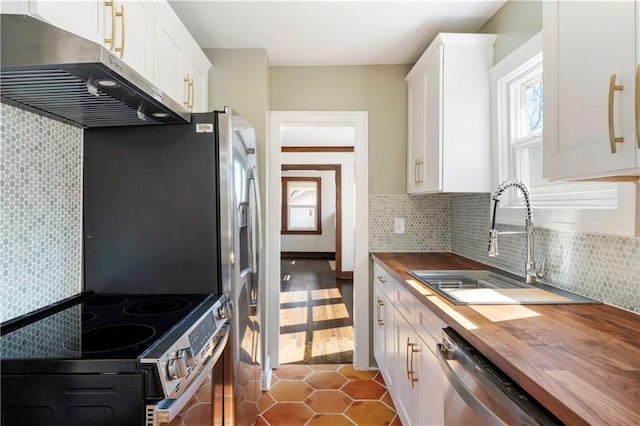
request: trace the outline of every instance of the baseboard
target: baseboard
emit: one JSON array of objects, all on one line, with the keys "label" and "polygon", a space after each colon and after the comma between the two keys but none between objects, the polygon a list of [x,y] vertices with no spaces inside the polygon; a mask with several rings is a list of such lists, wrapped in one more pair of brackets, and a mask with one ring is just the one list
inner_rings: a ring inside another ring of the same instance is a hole
[{"label": "baseboard", "polygon": [[353,279],[353,271],[344,271],[337,273],[336,278],[339,279]]},{"label": "baseboard", "polygon": [[313,258],[320,259],[335,260],[335,252],[295,252],[290,251],[286,252],[281,252],[281,258]]},{"label": "baseboard", "polygon": [[273,370],[269,369],[261,372],[261,390],[264,391],[269,391],[271,387],[272,377],[272,371]]}]

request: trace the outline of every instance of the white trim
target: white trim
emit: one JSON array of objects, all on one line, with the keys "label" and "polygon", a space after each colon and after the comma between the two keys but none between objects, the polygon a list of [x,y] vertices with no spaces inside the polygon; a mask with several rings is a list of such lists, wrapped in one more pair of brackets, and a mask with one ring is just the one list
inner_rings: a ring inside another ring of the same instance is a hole
[{"label": "white trim", "polygon": [[[537,207],[533,201],[534,224],[538,227],[567,231],[625,236],[636,236],[636,211],[639,207],[636,201],[637,187],[631,183],[619,183],[617,194],[617,209]],[[508,98],[509,75],[518,68],[529,69],[542,59],[543,45],[542,32],[539,32],[500,62],[490,69],[491,95],[491,144],[493,168],[492,175],[492,187],[497,188],[500,183],[514,177],[509,158],[512,150],[499,142],[508,139],[509,131],[508,120],[501,111],[505,111],[505,103]],[[507,194],[496,216],[497,223],[516,225],[523,225],[525,216],[523,207],[508,207],[509,202],[514,199],[515,193]]]},{"label": "white trim", "polygon": [[[353,296],[354,350],[354,367],[359,370],[369,370],[369,339],[369,272],[368,237],[368,113],[364,111],[271,111],[267,161],[267,189],[266,234],[267,278],[266,282],[267,306],[271,320],[262,331],[267,334],[268,350],[272,368],[279,367],[279,335],[280,257],[281,191],[281,142],[280,137],[281,129],[285,124],[298,123],[314,124],[320,126],[327,122],[348,124],[355,127],[355,142],[354,146],[356,191],[355,205],[361,207],[355,209],[355,251]],[[367,303],[359,303],[355,301],[367,301]]]}]

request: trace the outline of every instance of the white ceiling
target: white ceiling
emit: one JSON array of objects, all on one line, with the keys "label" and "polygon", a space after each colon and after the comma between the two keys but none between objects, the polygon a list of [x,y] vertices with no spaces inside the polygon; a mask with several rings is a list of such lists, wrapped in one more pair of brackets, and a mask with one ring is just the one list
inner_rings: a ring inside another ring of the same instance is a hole
[{"label": "white ceiling", "polygon": [[333,0],[317,1],[292,0],[288,1],[210,1],[168,0],[202,48],[225,48],[229,49],[260,48],[267,50],[271,65],[345,65],[414,63],[439,32],[475,32],[507,1],[498,0],[348,1]]}]

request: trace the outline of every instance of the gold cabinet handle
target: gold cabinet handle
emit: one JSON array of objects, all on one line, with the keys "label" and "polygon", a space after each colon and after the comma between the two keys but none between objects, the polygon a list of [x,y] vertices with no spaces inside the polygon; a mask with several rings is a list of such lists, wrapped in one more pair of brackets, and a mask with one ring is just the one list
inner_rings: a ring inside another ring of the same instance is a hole
[{"label": "gold cabinet handle", "polygon": [[423,182],[423,177],[421,171],[422,167],[421,167],[424,163],[421,157],[418,160],[418,183],[420,186]]},{"label": "gold cabinet handle", "polygon": [[115,48],[115,52],[119,53],[118,57],[119,56],[122,59],[124,56],[125,43],[126,37],[125,30],[126,26],[125,21],[125,15],[124,6],[120,4],[120,12],[115,13],[115,16],[121,18],[121,46]]},{"label": "gold cabinet handle", "polygon": [[411,387],[414,388],[416,382],[417,384],[418,380],[415,376],[414,377],[415,373],[413,365],[414,357],[414,353],[419,352],[419,351],[420,350],[416,349],[417,343],[412,343],[411,346],[411,350],[410,371],[410,377]]},{"label": "gold cabinet handle", "polygon": [[384,322],[381,318],[381,306],[384,306],[384,302],[379,298],[378,297],[377,304],[377,321],[379,328],[382,328],[383,324],[384,326]]},{"label": "gold cabinet handle", "polygon": [[186,99],[183,103],[183,104],[187,109],[189,108],[190,100],[190,77],[187,73],[183,81],[186,85]]},{"label": "gold cabinet handle", "polygon": [[195,91],[195,87],[193,77],[190,77],[189,86],[189,104],[188,109],[192,112],[193,112],[194,104]]},{"label": "gold cabinet handle", "polygon": [[640,149],[640,65],[637,65],[636,74],[635,98],[635,113],[636,135],[638,149]]},{"label": "gold cabinet handle", "polygon": [[406,357],[406,366],[407,378],[410,382],[412,378],[412,373],[409,366],[409,354],[411,346],[410,339],[411,338],[407,338]]},{"label": "gold cabinet handle", "polygon": [[614,95],[615,91],[622,91],[624,87],[623,85],[615,85],[616,78],[616,74],[613,74],[610,79],[609,91],[608,106],[608,117],[609,135],[611,152],[616,154],[616,143],[624,142],[624,137],[615,137],[614,120]]},{"label": "gold cabinet handle", "polygon": [[418,184],[418,177],[419,169],[418,171],[419,164],[418,159],[415,160],[414,169],[414,184],[417,188]]},{"label": "gold cabinet handle", "polygon": [[116,13],[114,1],[105,1],[105,8],[110,7],[111,9],[111,36],[104,39],[105,44],[109,44],[109,50],[113,50],[115,41],[116,18]]}]

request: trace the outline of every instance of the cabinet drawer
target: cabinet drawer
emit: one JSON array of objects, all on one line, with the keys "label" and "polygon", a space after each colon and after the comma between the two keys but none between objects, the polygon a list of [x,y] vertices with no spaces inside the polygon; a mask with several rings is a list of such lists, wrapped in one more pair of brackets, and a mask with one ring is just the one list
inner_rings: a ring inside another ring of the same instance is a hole
[{"label": "cabinet drawer", "polygon": [[416,302],[415,313],[415,327],[417,332],[423,339],[432,352],[435,351],[436,346],[441,340],[441,330],[448,326],[444,322],[427,307],[421,303]]},{"label": "cabinet drawer", "polygon": [[414,306],[418,303],[413,295],[406,289],[400,285],[397,285],[393,292],[392,302],[396,308],[399,313],[406,319],[406,321],[412,324],[414,320],[414,314],[415,308]]},{"label": "cabinet drawer", "polygon": [[394,300],[392,294],[397,285],[395,280],[391,277],[389,273],[385,270],[378,264],[374,262],[374,276],[373,281],[390,300]]}]

